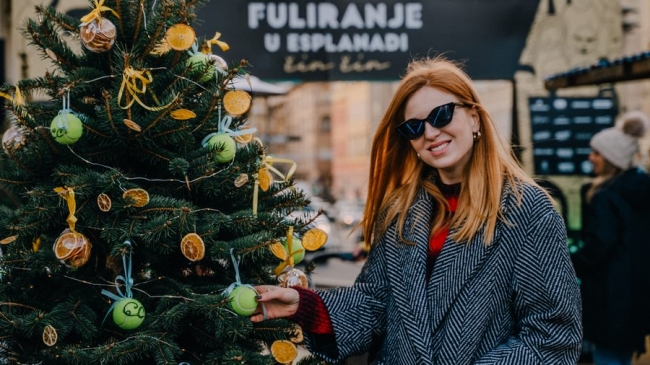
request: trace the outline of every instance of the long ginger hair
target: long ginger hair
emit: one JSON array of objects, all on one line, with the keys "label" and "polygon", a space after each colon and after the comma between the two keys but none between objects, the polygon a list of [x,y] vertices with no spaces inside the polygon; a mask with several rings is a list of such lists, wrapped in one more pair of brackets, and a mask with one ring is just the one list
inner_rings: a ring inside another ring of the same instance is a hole
[{"label": "long ginger hair", "polygon": [[[361,226],[366,242],[370,245],[387,231],[388,227],[396,220],[398,233],[404,243],[412,244],[404,239],[403,230],[408,210],[420,188],[424,188],[435,200],[437,209],[432,215],[430,234],[447,225],[457,229],[452,234],[452,238],[459,242],[466,242],[472,239],[485,223],[485,244],[489,245],[492,241],[497,221],[503,218],[499,209],[504,181],[510,182],[519,202],[522,194],[516,187],[518,182],[535,183],[519,165],[506,143],[500,138],[494,122],[482,105],[468,75],[455,63],[440,57],[416,60],[411,62],[388,107],[376,131],[372,144],[368,191],[363,220]],[[435,183],[439,178],[437,171],[419,160],[409,141],[400,135],[394,128],[404,120],[404,111],[406,103],[415,92],[425,86],[433,87],[456,95],[460,102],[473,106],[479,116],[481,137],[474,143],[470,160],[463,174],[458,206],[450,221],[446,221],[445,208],[448,203]]]}]

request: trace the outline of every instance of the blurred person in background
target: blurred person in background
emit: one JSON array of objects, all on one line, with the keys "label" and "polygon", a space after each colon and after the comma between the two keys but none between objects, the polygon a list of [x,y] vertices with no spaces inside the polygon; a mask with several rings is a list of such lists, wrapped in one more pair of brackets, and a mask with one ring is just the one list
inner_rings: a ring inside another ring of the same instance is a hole
[{"label": "blurred person in background", "polygon": [[482,105],[469,77],[454,63],[438,57],[412,61],[377,129],[372,147],[368,194],[362,224],[363,236],[371,246],[363,268],[352,287],[318,291],[296,287],[258,286],[258,312],[251,317],[252,322],[284,317],[295,321],[302,326],[311,352],[333,363],[366,351],[374,355],[375,364],[575,364],[580,352],[582,336],[579,290],[567,247],[565,224],[547,194],[519,166],[506,143],[501,140],[494,122]]},{"label": "blurred person in background", "polygon": [[622,115],[615,126],[604,130],[593,136],[590,142],[592,149],[589,158],[594,167],[595,178],[581,188],[583,248],[571,256],[578,276],[582,282],[582,287],[584,335],[586,342],[593,345],[592,355],[595,365],[629,365],[634,352],[643,353],[646,335],[650,335],[650,206],[650,176],[635,165],[635,161],[639,154],[639,140],[646,132],[650,123],[647,116],[641,112],[635,111]]}]

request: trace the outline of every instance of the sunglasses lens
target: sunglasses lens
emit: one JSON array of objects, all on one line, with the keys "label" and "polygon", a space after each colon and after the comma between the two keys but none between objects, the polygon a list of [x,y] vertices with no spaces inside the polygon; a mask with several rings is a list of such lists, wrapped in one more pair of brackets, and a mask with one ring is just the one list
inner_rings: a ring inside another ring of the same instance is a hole
[{"label": "sunglasses lens", "polygon": [[416,120],[412,119],[401,124],[397,127],[397,131],[403,136],[408,139],[417,139],[423,134],[424,130],[424,120]]},{"label": "sunglasses lens", "polygon": [[400,134],[406,138],[411,140],[419,138],[424,133],[425,127],[424,123],[427,122],[436,128],[443,128],[452,122],[455,105],[454,103],[449,103],[437,107],[432,110],[427,118],[423,120],[421,119],[410,119],[397,126],[396,129]]},{"label": "sunglasses lens", "polygon": [[437,128],[442,128],[450,124],[453,118],[454,108],[455,105],[453,103],[440,106],[440,110],[436,114],[432,113],[429,117],[427,121],[429,121],[431,125]]}]

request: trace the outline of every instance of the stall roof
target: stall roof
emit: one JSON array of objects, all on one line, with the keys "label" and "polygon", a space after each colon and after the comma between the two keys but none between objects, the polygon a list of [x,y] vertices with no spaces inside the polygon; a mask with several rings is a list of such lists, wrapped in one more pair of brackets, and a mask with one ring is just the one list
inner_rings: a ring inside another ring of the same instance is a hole
[{"label": "stall roof", "polygon": [[640,53],[626,56],[612,60],[603,59],[587,67],[579,67],[564,72],[549,76],[545,78],[545,87],[549,90],[554,90],[562,88],[620,82],[637,80],[650,78],[650,51],[645,51]]}]

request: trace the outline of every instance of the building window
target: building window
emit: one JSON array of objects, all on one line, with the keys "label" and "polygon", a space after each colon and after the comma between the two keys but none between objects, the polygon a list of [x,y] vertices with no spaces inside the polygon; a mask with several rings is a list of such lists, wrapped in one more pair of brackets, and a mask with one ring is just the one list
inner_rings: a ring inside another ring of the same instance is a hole
[{"label": "building window", "polygon": [[331,125],[329,117],[323,117],[320,124],[320,132],[330,132]]}]

